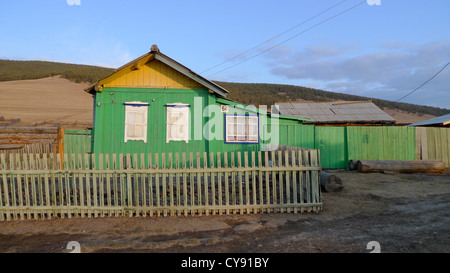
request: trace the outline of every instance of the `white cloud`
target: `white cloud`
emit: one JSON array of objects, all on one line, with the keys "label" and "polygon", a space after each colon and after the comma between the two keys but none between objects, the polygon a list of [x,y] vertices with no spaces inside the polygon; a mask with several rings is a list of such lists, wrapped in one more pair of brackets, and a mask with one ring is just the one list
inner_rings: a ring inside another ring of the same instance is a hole
[{"label": "white cloud", "polygon": [[[325,90],[386,99],[391,100],[397,100],[413,90],[432,76],[446,63],[450,61],[450,44],[447,40],[438,42],[432,42],[421,45],[393,42],[383,44],[379,52],[369,53],[357,55],[356,48],[351,46],[340,47],[324,46],[308,47],[302,50],[283,56],[268,54],[269,59],[267,63],[273,75],[280,76],[290,80],[313,81],[317,86],[319,82],[323,84],[319,87]],[[433,105],[450,109],[450,69],[447,69],[425,86],[403,101],[411,103]]]}]

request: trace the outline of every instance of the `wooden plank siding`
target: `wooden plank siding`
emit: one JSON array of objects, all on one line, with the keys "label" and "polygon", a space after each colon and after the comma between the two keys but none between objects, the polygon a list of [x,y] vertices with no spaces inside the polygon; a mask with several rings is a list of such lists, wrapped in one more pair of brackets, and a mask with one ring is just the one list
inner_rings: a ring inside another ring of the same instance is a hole
[{"label": "wooden plank siding", "polygon": [[446,167],[450,167],[450,128],[426,127],[416,127],[416,158],[419,160],[441,160],[445,162]]},{"label": "wooden plank siding", "polygon": [[321,166],[328,169],[339,168],[348,168],[348,146],[346,138],[347,132],[347,127],[330,127],[316,126],[315,129],[315,149],[318,149],[320,152]]},{"label": "wooden plank siding", "polygon": [[104,87],[138,87],[170,89],[203,89],[204,87],[195,81],[163,63],[155,59],[154,59],[139,67],[139,69],[135,69],[127,73],[116,78],[109,82],[104,84]]},{"label": "wooden plank siding", "polygon": [[[369,126],[334,127],[316,127],[312,125],[286,124],[274,126],[279,130],[279,145],[284,145],[305,148],[313,148],[321,151],[321,167],[326,168],[349,168],[348,164],[351,159],[372,160],[399,160],[442,159],[449,167],[450,155],[450,137],[449,128],[393,127]],[[217,152],[245,151],[249,152],[261,150],[262,146],[253,144],[227,144],[219,140],[213,140],[208,142],[204,149],[197,150],[202,153],[206,152],[208,156],[217,157]],[[144,153],[163,153],[164,149],[159,150],[143,150]],[[122,154],[134,153],[134,150],[123,150]],[[176,150],[171,150],[167,152],[176,152]],[[184,150],[189,154],[189,150]],[[120,146],[117,143],[113,145]],[[252,162],[250,158],[249,165]]]},{"label": "wooden plank siding", "polygon": [[414,128],[410,127],[362,126],[352,126],[347,128],[348,155],[348,159],[381,160],[415,160],[415,148],[416,136]]},{"label": "wooden plank siding", "polygon": [[[303,125],[296,123],[292,123],[290,124],[280,124],[274,129],[278,129],[279,141],[279,145],[293,146],[314,149],[315,147],[315,131],[314,133],[315,127],[312,125]],[[286,123],[283,120],[282,123]]]},{"label": "wooden plank siding", "polygon": [[[204,139],[195,139],[194,134],[194,122],[199,122],[202,129],[207,119],[194,120],[194,98],[198,98],[203,101],[203,105],[205,105],[209,95],[207,90],[201,89],[196,90],[190,89],[164,90],[166,89],[140,88],[106,88],[102,93],[97,93],[95,111],[95,124],[93,130],[93,139],[94,143],[92,152],[96,154],[105,153],[111,154],[158,153],[174,153],[179,151],[192,152],[208,152],[207,143]],[[166,142],[166,103],[182,102],[190,105],[191,121],[190,139],[187,143],[183,141],[176,141]],[[149,103],[148,110],[147,143],[143,141],[132,141],[124,142],[125,114],[125,108],[124,103],[128,101],[141,101]]]},{"label": "wooden plank siding", "polygon": [[[244,152],[261,151],[261,146],[272,140],[264,133],[272,131],[271,123],[273,118],[264,114],[258,114],[244,106],[233,108],[233,112],[239,115],[259,115],[260,129],[259,133],[261,137],[259,143],[225,143],[224,138],[225,113],[220,112],[221,103],[217,102],[216,97],[204,89],[173,89],[105,87],[104,92],[96,94],[95,111],[95,121],[93,131],[93,153],[98,154],[103,153],[116,154],[137,153],[174,153],[179,151],[192,152],[210,153],[238,151]],[[124,141],[125,107],[124,103],[128,101],[140,101],[148,103],[147,142],[141,141]],[[178,103],[188,104],[190,113],[189,122],[189,142],[175,141],[166,142],[167,103]],[[309,144],[304,148],[313,148],[313,126],[299,127],[301,121],[278,118],[278,125],[272,127],[282,139],[276,136],[275,143],[294,146],[293,143],[297,143],[301,147],[303,140]],[[293,132],[297,132],[295,138],[285,138]],[[215,133],[216,137],[208,137],[209,130]],[[213,108],[204,107],[215,107],[220,110],[211,114]],[[213,120],[220,121],[213,124]],[[263,120],[267,121],[266,125]]]},{"label": "wooden plank siding", "polygon": [[[243,162],[239,151],[235,160],[234,152],[217,154],[210,157],[209,167],[201,163],[205,154],[200,153],[152,154],[100,154],[63,156],[64,162],[60,161],[61,156],[52,154],[36,155],[10,155],[9,166],[4,155],[0,153],[0,220],[47,219],[55,218],[125,216],[143,217],[185,215],[240,214],[282,212],[294,213],[301,212],[318,212],[322,210],[322,197],[319,184],[319,174],[321,170],[317,150],[299,150],[245,153]],[[145,157],[147,164],[135,165],[130,162],[135,159]],[[169,158],[169,165],[159,164],[159,158]],[[86,159],[75,164],[75,157],[82,157]],[[102,167],[104,161],[108,162],[111,157],[113,162]],[[92,167],[87,163],[87,157],[91,157]],[[96,169],[95,162],[100,162],[100,167]],[[176,161],[175,167],[171,164],[172,160]]]},{"label": "wooden plank siding", "polygon": [[64,149],[63,153],[67,154],[68,158],[71,159],[73,155],[75,158],[73,162],[76,164],[72,166],[72,160],[69,160],[67,164],[69,164],[68,168],[75,168],[79,163],[82,164],[84,163],[84,157],[80,157],[77,155],[86,154],[90,154],[92,149],[92,130],[65,130],[64,132],[63,145]]},{"label": "wooden plank siding", "polygon": [[[203,165],[203,160],[210,164],[209,156],[216,158],[216,152],[249,152],[262,150],[261,146],[266,144],[266,140],[260,138],[258,142],[225,142],[225,115],[230,114],[226,110],[222,111],[221,106],[226,105],[235,115],[259,115],[259,136],[265,136],[262,129],[267,129],[260,120],[271,122],[272,115],[241,104],[225,99],[228,91],[203,78],[187,68],[157,51],[153,51],[130,62],[86,90],[94,94],[94,123],[92,133],[92,154],[110,154],[159,153],[194,152],[207,153],[200,160]],[[187,106],[189,110],[189,119],[187,123],[190,135],[182,140],[168,139],[167,132],[168,128],[167,107],[175,103],[180,103]],[[147,114],[145,124],[139,126],[146,127],[145,136],[139,139],[125,138],[125,126],[126,103],[135,102],[148,105],[145,110]],[[301,124],[303,120],[296,118],[279,117],[279,124]],[[158,164],[171,159],[159,157]],[[139,156],[134,164],[141,165]],[[250,157],[248,164],[254,163]],[[245,161],[242,155],[239,160]],[[274,140],[278,145],[278,137]],[[111,156],[108,163],[112,164]],[[97,158],[96,167],[99,163]],[[144,164],[148,163],[146,158]]]}]

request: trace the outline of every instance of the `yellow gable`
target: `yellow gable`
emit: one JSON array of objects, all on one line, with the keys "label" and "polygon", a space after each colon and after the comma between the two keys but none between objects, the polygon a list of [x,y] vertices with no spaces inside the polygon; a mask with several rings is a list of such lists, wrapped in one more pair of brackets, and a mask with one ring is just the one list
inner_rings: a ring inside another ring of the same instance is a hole
[{"label": "yellow gable", "polygon": [[104,84],[104,87],[137,87],[156,88],[179,89],[200,89],[205,87],[167,65],[155,59],[154,59],[140,66],[135,66],[132,70]]},{"label": "yellow gable", "polygon": [[153,45],[150,52],[128,63],[117,69],[111,74],[107,76],[85,89],[86,92],[93,94],[96,92],[102,92],[104,87],[124,87],[178,89],[208,89],[210,93],[214,93],[222,97],[226,97],[229,92],[225,89],[201,76],[193,71],[161,53],[156,45]]}]

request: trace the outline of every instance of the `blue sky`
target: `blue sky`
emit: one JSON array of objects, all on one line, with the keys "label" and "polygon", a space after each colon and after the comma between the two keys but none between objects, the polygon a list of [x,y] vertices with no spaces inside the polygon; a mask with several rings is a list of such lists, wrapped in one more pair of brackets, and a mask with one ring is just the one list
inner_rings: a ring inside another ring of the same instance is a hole
[{"label": "blue sky", "polygon": [[[239,0],[167,0],[159,1],[137,0],[122,1],[110,0],[1,0],[0,8],[0,58],[18,60],[41,60],[96,65],[116,68],[148,52],[152,44],[157,44],[162,52],[209,79],[234,82],[255,82],[299,85],[331,91],[392,100],[397,100],[409,93],[431,77],[450,61],[450,0],[380,0],[380,5],[372,5],[362,0]],[[450,109],[450,65],[434,79],[402,101],[411,103],[434,106]]]}]

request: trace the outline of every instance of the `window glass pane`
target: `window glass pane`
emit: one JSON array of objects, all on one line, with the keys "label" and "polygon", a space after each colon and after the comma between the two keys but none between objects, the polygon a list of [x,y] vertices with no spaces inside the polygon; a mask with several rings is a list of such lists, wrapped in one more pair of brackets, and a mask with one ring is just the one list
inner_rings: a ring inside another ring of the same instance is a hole
[{"label": "window glass pane", "polygon": [[145,117],[144,113],[135,113],[135,123],[138,124],[144,124],[145,122]]},{"label": "window glass pane", "polygon": [[144,134],[144,130],[145,126],[140,125],[136,125],[135,128],[135,130],[134,137],[141,138],[142,138]]},{"label": "window glass pane", "polygon": [[127,137],[132,138],[135,136],[135,126],[133,125],[128,125],[127,130]]},{"label": "window glass pane", "polygon": [[259,134],[258,121],[259,121],[257,116],[226,116],[226,142],[251,142],[258,143]]},{"label": "window glass pane", "polygon": [[127,120],[126,122],[130,124],[134,124],[136,121],[136,113],[134,112],[128,112],[127,115]]},{"label": "window glass pane", "polygon": [[176,133],[176,137],[179,139],[182,139],[184,137],[185,127],[183,124],[178,125],[178,128],[175,129],[177,130],[175,130],[177,134]]}]

